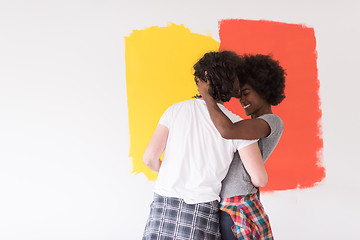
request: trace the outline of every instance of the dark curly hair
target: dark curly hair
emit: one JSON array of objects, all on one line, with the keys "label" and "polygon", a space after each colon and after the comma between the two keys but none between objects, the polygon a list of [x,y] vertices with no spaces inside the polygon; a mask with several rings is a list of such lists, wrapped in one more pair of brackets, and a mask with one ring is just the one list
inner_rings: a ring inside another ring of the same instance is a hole
[{"label": "dark curly hair", "polygon": [[246,55],[246,54],[242,56],[241,66],[238,70],[238,74],[240,86],[248,84],[263,98],[271,105],[277,105],[282,102],[285,97],[284,91],[285,87],[285,78],[286,74],[285,70],[281,67],[279,62],[273,59],[271,55],[264,55],[260,54],[254,55]]},{"label": "dark curly hair", "polygon": [[[194,73],[195,79],[196,84],[198,84],[198,78],[205,81],[210,81],[209,93],[215,100],[219,101],[228,102],[233,95],[234,89],[234,84],[237,79],[237,69],[239,66],[240,61],[240,57],[236,53],[229,51],[222,51],[220,52],[209,52],[204,55],[193,67],[195,71]],[[194,97],[201,97],[199,94]],[[205,77],[205,71],[207,72]]]}]

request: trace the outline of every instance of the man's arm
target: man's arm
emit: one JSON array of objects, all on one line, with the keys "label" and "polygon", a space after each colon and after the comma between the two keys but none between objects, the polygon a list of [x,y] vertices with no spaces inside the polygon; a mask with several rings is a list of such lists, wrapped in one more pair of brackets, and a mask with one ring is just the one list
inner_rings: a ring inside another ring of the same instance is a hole
[{"label": "man's arm", "polygon": [[242,162],[246,170],[250,176],[252,182],[254,186],[258,187],[262,187],[266,186],[268,180],[268,176],[267,174],[257,142],[256,142],[238,150]]},{"label": "man's arm", "polygon": [[158,173],[161,165],[161,162],[159,158],[165,149],[169,132],[169,130],[166,126],[159,124],[156,129],[144,153],[143,158],[144,163],[151,169],[154,171]]}]

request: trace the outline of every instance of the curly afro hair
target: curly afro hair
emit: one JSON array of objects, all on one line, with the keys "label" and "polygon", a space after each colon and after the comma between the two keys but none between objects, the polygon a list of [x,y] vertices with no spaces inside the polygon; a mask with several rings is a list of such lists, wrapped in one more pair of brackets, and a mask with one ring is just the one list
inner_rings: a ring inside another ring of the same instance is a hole
[{"label": "curly afro hair", "polygon": [[284,91],[285,87],[285,79],[286,73],[284,69],[280,66],[279,62],[275,60],[269,55],[264,55],[259,54],[255,55],[243,55],[242,57],[241,66],[238,71],[239,82],[241,86],[245,84],[249,84],[255,91],[271,105],[275,106],[282,102],[285,97]]},{"label": "curly afro hair", "polygon": [[[208,52],[193,66],[195,71],[194,73],[195,79],[196,84],[198,84],[198,79],[205,81],[210,81],[209,93],[215,100],[225,102],[229,101],[233,95],[234,89],[234,84],[237,79],[237,70],[239,66],[240,61],[240,57],[236,53],[229,51],[223,51],[221,52]],[[197,95],[194,97],[202,97]],[[205,75],[205,71],[208,73]]]}]

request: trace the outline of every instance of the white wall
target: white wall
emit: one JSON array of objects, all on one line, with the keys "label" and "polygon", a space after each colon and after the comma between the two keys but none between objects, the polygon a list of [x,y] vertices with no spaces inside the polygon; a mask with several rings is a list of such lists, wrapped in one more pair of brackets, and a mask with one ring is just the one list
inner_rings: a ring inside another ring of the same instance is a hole
[{"label": "white wall", "polygon": [[263,195],[262,200],[270,217],[276,239],[358,239],[357,227],[360,197],[357,174],[360,164],[358,155],[360,126],[360,115],[358,109],[360,30],[359,1],[287,1],[283,0],[251,1],[143,1],[8,1],[0,0],[0,240],[27,239],[45,240],[52,239],[140,239],[148,213],[152,195],[153,182],[149,182],[142,174],[136,175],[131,174],[131,161],[128,156],[129,142],[125,75],[124,38],[134,30],[156,25],[164,26],[169,22],[183,24],[194,32],[205,34],[210,33],[218,41],[217,20],[229,18],[248,19],[261,19],[292,23],[303,23],[315,29],[317,44],[324,145],[323,154],[327,177],[319,186],[311,189],[286,191]]}]

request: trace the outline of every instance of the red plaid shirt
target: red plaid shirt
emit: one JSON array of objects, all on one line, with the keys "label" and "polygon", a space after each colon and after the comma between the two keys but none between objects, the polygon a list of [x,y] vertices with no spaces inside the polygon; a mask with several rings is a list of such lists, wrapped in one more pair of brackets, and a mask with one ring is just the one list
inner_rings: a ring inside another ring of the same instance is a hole
[{"label": "red plaid shirt", "polygon": [[221,210],[229,214],[234,222],[232,229],[235,236],[237,238],[240,240],[268,240],[273,239],[273,237],[268,217],[265,212],[256,194],[252,194],[248,195],[242,196],[237,196],[229,198],[224,198],[220,203],[220,210]]}]

